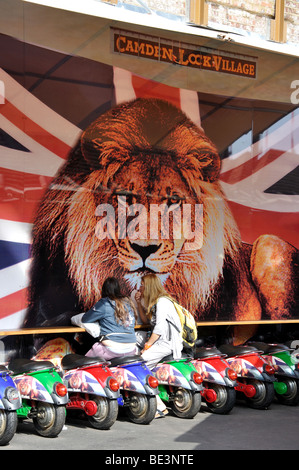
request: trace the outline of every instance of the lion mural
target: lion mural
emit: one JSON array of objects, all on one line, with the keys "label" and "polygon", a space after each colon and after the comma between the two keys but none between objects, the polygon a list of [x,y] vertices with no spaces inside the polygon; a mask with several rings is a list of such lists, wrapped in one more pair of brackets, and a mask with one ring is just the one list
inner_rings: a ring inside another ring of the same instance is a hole
[{"label": "lion mural", "polygon": [[[219,183],[220,159],[215,147],[205,134],[178,109],[169,103],[155,99],[138,99],[114,108],[102,115],[83,132],[80,140],[48,189],[40,205],[34,225],[29,307],[24,326],[41,325],[68,324],[71,316],[88,309],[99,299],[103,281],[110,275],[118,277],[125,292],[129,294],[138,287],[143,273],[155,272],[161,279],[168,291],[200,320],[234,320],[287,319],[293,317],[298,300],[298,273],[295,248],[275,236],[263,235],[251,247],[242,243],[238,229],[226,202]],[[152,209],[156,210],[153,217],[147,217]],[[201,207],[201,217],[195,215]],[[183,217],[187,208],[189,217]]]}]

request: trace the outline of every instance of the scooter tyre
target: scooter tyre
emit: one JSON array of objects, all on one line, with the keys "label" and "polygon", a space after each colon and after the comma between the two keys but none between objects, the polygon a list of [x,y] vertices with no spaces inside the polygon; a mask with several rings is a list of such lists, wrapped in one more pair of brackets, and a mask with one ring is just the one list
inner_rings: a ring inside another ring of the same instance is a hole
[{"label": "scooter tyre", "polygon": [[16,412],[14,411],[9,411],[2,409],[0,411],[0,446],[4,446],[8,444],[10,442],[14,435],[16,431],[18,422],[18,418]]},{"label": "scooter tyre", "polygon": [[236,392],[234,388],[225,386],[220,384],[213,384],[209,383],[209,388],[214,390],[217,394],[217,398],[213,403],[205,402],[210,411],[215,414],[228,414],[233,408],[236,402]]},{"label": "scooter tyre", "polygon": [[257,380],[253,380],[247,383],[254,385],[257,391],[255,396],[251,398],[247,397],[245,398],[247,403],[251,408],[256,409],[266,409],[270,406],[274,399],[275,395],[274,387],[273,382],[264,382]]},{"label": "scooter tyre", "polygon": [[38,402],[37,407],[38,417],[34,417],[33,421],[35,429],[38,434],[43,437],[53,438],[58,436],[62,430],[65,423],[66,415],[66,410],[64,406],[57,406],[53,404],[45,402]]},{"label": "scooter tyre", "polygon": [[281,394],[275,393],[276,397],[279,402],[280,403],[284,405],[293,406],[297,405],[299,401],[299,389],[298,385],[299,385],[298,381],[292,378],[285,378],[281,380],[280,381],[285,383],[287,387],[287,391],[285,394]]},{"label": "scooter tyre", "polygon": [[110,429],[115,422],[117,418],[118,414],[118,404],[117,400],[109,400],[105,397],[96,397],[92,399],[97,403],[97,411],[95,415],[87,417],[89,422],[93,428],[97,429],[106,430]]},{"label": "scooter tyre", "polygon": [[187,419],[192,419],[196,416],[199,411],[201,407],[201,394],[198,392],[192,392],[189,390],[179,387],[175,392],[174,397],[173,395],[172,400],[168,401],[172,411],[177,417]]},{"label": "scooter tyre", "polygon": [[143,425],[149,424],[155,417],[157,409],[157,403],[156,396],[149,396],[142,394],[133,392],[135,393],[130,394],[130,403],[126,409],[126,413],[128,417],[133,423],[138,424],[145,424]]}]

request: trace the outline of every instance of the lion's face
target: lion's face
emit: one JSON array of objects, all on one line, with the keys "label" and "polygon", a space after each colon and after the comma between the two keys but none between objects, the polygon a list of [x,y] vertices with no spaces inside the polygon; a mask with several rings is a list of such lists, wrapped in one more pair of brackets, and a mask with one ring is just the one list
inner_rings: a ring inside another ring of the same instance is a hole
[{"label": "lion's face", "polygon": [[[184,204],[188,203],[190,196],[187,186],[182,179],[180,174],[169,166],[158,166],[157,162],[140,160],[120,169],[111,183],[111,196],[110,200],[115,210],[115,233],[114,242],[117,248],[120,263],[126,272],[131,274],[131,280],[136,280],[146,271],[152,271],[158,274],[167,275],[172,270],[183,247],[185,241],[182,223],[177,232],[173,233],[174,224],[181,219]],[[127,229],[124,234],[119,231],[123,228]],[[126,211],[126,221],[123,215]],[[122,234],[125,238],[118,238]]]}]

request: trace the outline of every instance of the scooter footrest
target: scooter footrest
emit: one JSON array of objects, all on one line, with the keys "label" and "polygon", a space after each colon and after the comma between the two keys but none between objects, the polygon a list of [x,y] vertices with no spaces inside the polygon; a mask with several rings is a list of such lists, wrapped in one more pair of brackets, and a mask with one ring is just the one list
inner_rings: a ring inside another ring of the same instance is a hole
[{"label": "scooter footrest", "polygon": [[107,361],[101,357],[89,357],[77,354],[67,354],[67,355],[63,357],[61,362],[62,368],[66,370],[75,368],[80,367],[82,367],[98,363],[107,363]]},{"label": "scooter footrest", "polygon": [[110,366],[115,367],[113,366],[128,364],[128,363],[139,362],[145,362],[141,356],[139,355],[134,355],[130,356],[125,356],[117,357],[110,359],[109,360]]},{"label": "scooter footrest", "polygon": [[255,347],[251,346],[244,345],[240,346],[236,346],[228,344],[226,344],[219,346],[219,348],[218,348],[221,353],[225,354],[230,357],[232,356],[248,354],[253,353],[259,352],[258,351]]},{"label": "scooter footrest", "polygon": [[9,370],[13,372],[15,374],[20,374],[27,373],[35,371],[47,369],[55,367],[53,363],[49,361],[35,361],[27,359],[21,358],[17,359],[13,359],[9,364]]},{"label": "scooter footrest", "polygon": [[218,356],[222,356],[227,355],[223,353],[216,348],[206,348],[202,347],[204,348],[199,348],[195,351],[194,355],[194,359],[202,359],[210,357]]}]

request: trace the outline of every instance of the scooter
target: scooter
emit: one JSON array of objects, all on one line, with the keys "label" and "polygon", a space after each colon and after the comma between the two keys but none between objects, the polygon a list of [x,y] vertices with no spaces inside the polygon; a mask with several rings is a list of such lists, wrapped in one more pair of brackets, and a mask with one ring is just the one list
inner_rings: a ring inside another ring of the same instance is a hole
[{"label": "scooter", "polygon": [[168,404],[172,411],[177,417],[191,419],[198,413],[201,407],[201,393],[203,389],[202,378],[192,363],[192,357],[183,357],[179,359],[174,359],[171,355],[163,358],[155,367],[152,371],[156,376],[159,382],[159,395],[162,401]]},{"label": "scooter", "polygon": [[129,419],[136,424],[150,424],[155,417],[157,409],[157,403],[156,396],[158,393],[158,381],[139,354],[131,356],[126,356],[109,359],[110,368],[120,387],[120,397],[118,400],[119,407],[123,407]]},{"label": "scooter", "polygon": [[100,358],[83,356],[78,354],[71,353],[63,357],[61,361],[61,368],[63,372],[63,378],[67,385],[69,400],[66,406],[67,410],[79,410],[84,411],[90,424],[95,428],[105,430],[110,429],[117,419],[118,413],[119,384],[115,378],[106,361]]},{"label": "scooter", "polygon": [[59,435],[65,423],[66,413],[66,404],[68,400],[67,389],[62,380],[55,366],[49,361],[36,361],[20,358],[22,359],[13,359],[9,364],[9,369],[11,370],[13,379],[20,393],[22,400],[22,406],[16,410],[18,418],[23,419],[29,418],[33,420],[34,426],[38,434],[44,437],[55,437]]},{"label": "scooter", "polygon": [[18,422],[17,414],[16,410],[22,406],[22,402],[21,397],[17,388],[11,377],[10,378],[11,373],[4,365],[0,365],[0,446],[6,445],[10,442],[14,435],[16,431]]},{"label": "scooter", "polygon": [[203,379],[203,389],[201,392],[202,397],[210,411],[216,414],[227,414],[232,410],[236,402],[236,392],[235,388],[237,385],[237,373],[233,370],[225,359],[226,355],[222,353],[215,347],[201,347],[196,349],[193,355],[192,363]]},{"label": "scooter", "polygon": [[280,344],[269,344],[261,342],[250,342],[249,344],[261,350],[265,359],[275,370],[275,376],[278,380],[274,384],[275,396],[280,403],[287,405],[297,405],[299,401],[299,366],[298,362],[299,356],[299,349],[297,352],[288,345]]},{"label": "scooter", "polygon": [[269,407],[274,399],[274,385],[275,379],[274,375],[275,371],[273,367],[269,365],[260,353],[262,352],[251,346],[244,345],[240,346],[236,346],[228,344],[225,344],[218,347],[221,353],[227,354],[226,360],[230,366],[237,374],[237,385],[234,389],[238,392],[237,396],[243,396],[250,407],[256,409],[265,409]]}]

